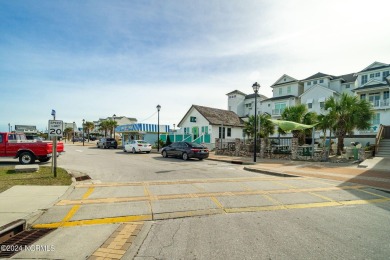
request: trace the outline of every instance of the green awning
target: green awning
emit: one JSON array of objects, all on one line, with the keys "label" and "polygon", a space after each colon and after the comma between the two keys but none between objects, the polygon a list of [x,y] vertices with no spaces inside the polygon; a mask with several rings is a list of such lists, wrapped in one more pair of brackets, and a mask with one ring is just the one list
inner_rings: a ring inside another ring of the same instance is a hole
[{"label": "green awning", "polygon": [[277,120],[271,119],[267,119],[270,121],[276,125],[277,125],[283,130],[287,132],[294,130],[303,130],[311,128],[312,128],[317,124],[311,125],[307,125],[298,123],[291,121]]}]

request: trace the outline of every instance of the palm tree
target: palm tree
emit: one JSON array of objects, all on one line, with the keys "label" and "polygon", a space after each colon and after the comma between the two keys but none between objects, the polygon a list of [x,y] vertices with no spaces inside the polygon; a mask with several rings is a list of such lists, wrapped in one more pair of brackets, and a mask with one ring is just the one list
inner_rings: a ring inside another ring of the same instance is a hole
[{"label": "palm tree", "polygon": [[[335,124],[336,124],[335,119],[328,114],[319,114],[317,118],[318,124],[316,125],[316,129],[319,130],[321,130],[323,134],[322,146],[325,150],[325,144],[327,136],[326,137],[327,130],[330,130],[330,136],[334,130]],[[332,150],[331,143],[331,139],[329,143],[329,147],[330,153]]]},{"label": "palm tree", "polygon": [[371,108],[371,104],[367,101],[363,99],[358,99],[358,96],[353,96],[343,93],[339,99],[332,97],[328,99],[325,103],[325,109],[329,111],[329,116],[335,120],[335,133],[338,139],[337,151],[337,155],[341,155],[341,151],[343,150],[344,146],[344,139],[347,134],[352,134],[354,129],[361,130],[369,129],[371,125],[371,121],[374,114]]},{"label": "palm tree", "polygon": [[[257,136],[261,138],[266,138],[270,135],[274,134],[275,128],[274,124],[271,121],[267,120],[271,118],[272,117],[268,114],[262,114],[257,116],[257,123],[260,124],[260,128],[258,128]],[[244,122],[244,133],[250,137],[254,137],[254,127],[255,115],[254,117],[253,115],[249,117],[248,121]]]},{"label": "palm tree", "polygon": [[99,124],[99,129],[100,131],[104,131],[104,137],[108,136],[107,135],[107,132],[110,128],[109,121],[105,120],[103,121]]},{"label": "palm tree", "polygon": [[[115,128],[119,125],[118,124],[115,120],[111,120],[111,119],[107,121],[108,127],[109,132],[110,130],[110,136],[112,136],[114,128]],[[114,137],[115,139],[115,136]]]},{"label": "palm tree", "polygon": [[66,139],[64,140],[68,139],[66,140],[70,140],[70,136],[73,132],[73,128],[72,127],[68,127],[64,129],[64,134]]},{"label": "palm tree", "polygon": [[[304,104],[300,104],[300,105],[293,106],[285,108],[283,112],[282,111],[281,119],[283,120],[290,121],[302,124],[310,125],[315,124],[317,120],[317,116],[315,112],[308,112],[307,108]],[[300,145],[304,144],[306,135],[310,135],[312,131],[312,129],[309,129],[305,130],[295,130],[291,131],[294,138],[298,138],[298,141]],[[279,128],[278,131],[283,134],[286,134],[283,130]]]},{"label": "palm tree", "polygon": [[92,122],[87,121],[84,125],[84,126],[87,131],[88,139],[88,143],[89,141],[90,131],[94,129],[94,123]]}]

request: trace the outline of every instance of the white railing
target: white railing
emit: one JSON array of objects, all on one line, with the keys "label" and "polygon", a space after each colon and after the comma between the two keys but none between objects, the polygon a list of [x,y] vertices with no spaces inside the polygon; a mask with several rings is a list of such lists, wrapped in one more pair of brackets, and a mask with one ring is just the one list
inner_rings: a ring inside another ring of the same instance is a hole
[{"label": "white railing", "polygon": [[378,107],[386,107],[390,106],[390,104],[389,99],[386,99],[382,100],[377,100],[369,102],[371,103],[373,107],[377,108]]}]

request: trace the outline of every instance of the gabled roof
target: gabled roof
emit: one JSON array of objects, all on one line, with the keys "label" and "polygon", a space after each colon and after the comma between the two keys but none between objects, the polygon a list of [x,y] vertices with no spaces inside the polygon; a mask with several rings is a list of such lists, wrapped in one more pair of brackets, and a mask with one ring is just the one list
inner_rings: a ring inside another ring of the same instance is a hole
[{"label": "gabled roof", "polygon": [[345,83],[355,82],[355,81],[357,77],[355,73],[349,73],[351,74],[347,74],[339,76],[338,76],[333,80],[338,79],[339,79]]},{"label": "gabled roof", "polygon": [[244,96],[248,95],[238,90],[234,90],[234,91],[228,93],[225,95],[237,94],[239,94]]},{"label": "gabled roof", "polygon": [[297,96],[291,95],[287,95],[283,96],[274,97],[267,99],[261,101],[270,101],[279,100],[293,98],[298,98]]},{"label": "gabled roof", "polygon": [[316,88],[321,88],[328,91],[338,95],[339,93],[331,89],[324,87],[319,84],[317,84],[313,86],[308,89],[298,97],[301,97],[307,93],[314,90]]},{"label": "gabled roof", "polygon": [[[271,89],[274,86],[276,86],[290,83],[295,82],[296,82],[300,81],[286,74],[283,74],[272,86],[271,84]],[[287,78],[290,80],[283,82],[285,81],[281,82],[281,80],[285,78]]]},{"label": "gabled roof", "polygon": [[[245,96],[245,100],[248,99],[256,98],[255,97],[256,94],[254,92],[253,94],[247,95]],[[262,100],[267,99],[267,97],[266,96],[257,94],[258,95],[256,96]]]},{"label": "gabled roof", "polygon": [[352,90],[352,91],[363,90],[368,89],[375,88],[390,87],[390,86],[389,82],[384,83],[384,82],[373,79],[374,80],[371,80],[362,86],[358,88]]},{"label": "gabled roof", "polygon": [[337,77],[328,74],[324,74],[324,73],[319,72],[305,79],[301,80],[302,81],[310,80],[314,79],[327,77],[331,79],[335,78]]},{"label": "gabled roof", "polygon": [[389,67],[390,67],[390,64],[387,64],[379,62],[375,62],[373,63],[361,71],[358,72],[358,73],[370,71],[384,68]]},{"label": "gabled roof", "polygon": [[185,115],[179,123],[178,126],[180,127],[185,119],[186,119],[192,110],[195,109],[211,124],[209,125],[219,125],[230,126],[243,127],[244,123],[238,115],[232,111],[225,110],[207,107],[195,105],[192,105]]}]

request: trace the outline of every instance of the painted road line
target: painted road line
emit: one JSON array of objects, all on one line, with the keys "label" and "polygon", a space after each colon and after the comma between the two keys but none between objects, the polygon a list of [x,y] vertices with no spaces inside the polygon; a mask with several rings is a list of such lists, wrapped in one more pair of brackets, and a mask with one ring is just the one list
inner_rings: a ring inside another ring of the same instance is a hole
[{"label": "painted road line", "polygon": [[93,219],[83,220],[64,222],[66,223],[59,222],[44,224],[37,224],[32,227],[34,228],[48,228],[69,227],[79,226],[90,225],[109,224],[113,224],[127,222],[133,222],[146,221],[153,220],[153,219],[152,215],[137,215],[133,216],[113,217],[107,218]]},{"label": "painted road line", "polygon": [[368,194],[373,195],[377,197],[384,198],[390,198],[382,195],[381,195],[371,192],[367,191],[363,189],[358,189],[358,191],[361,191]]},{"label": "painted road line", "polygon": [[163,213],[159,213],[151,215],[142,215],[118,217],[74,221],[64,222],[66,223],[60,222],[45,224],[38,224],[33,226],[33,228],[47,228],[70,227],[88,225],[110,224],[128,222],[135,222],[155,220],[169,219],[189,217],[213,215],[217,214],[232,213],[257,212],[266,211],[301,209],[316,208],[357,205],[373,204],[390,202],[390,198],[381,198],[379,199],[363,200],[341,201],[334,201],[313,203],[293,204],[284,205],[284,204],[268,206],[248,207],[214,209],[210,209],[190,211],[184,211]]},{"label": "painted road line", "polygon": [[[146,184],[150,186],[161,185],[187,184],[204,183],[208,183],[231,182],[237,182],[260,181],[268,181],[279,180],[283,181],[283,177],[247,177],[243,178],[230,178],[208,179],[199,179],[187,180],[165,181],[161,181],[139,182],[115,183],[100,183],[90,184],[92,183],[84,184],[76,184],[74,188],[97,187],[105,187],[128,186],[143,186]],[[311,177],[295,177],[294,180],[300,180],[305,179]]]},{"label": "painted road line", "polygon": [[220,201],[218,199],[214,197],[210,197],[210,198],[213,202],[218,208],[223,210],[224,208]]},{"label": "painted road line", "polygon": [[82,196],[82,199],[87,199],[93,192],[95,188],[93,187],[89,187],[85,194]]},{"label": "painted road line", "polygon": [[361,185],[352,186],[348,186],[332,187],[310,188],[297,189],[275,190],[257,190],[241,191],[219,192],[192,193],[180,194],[159,195],[149,196],[123,197],[116,197],[95,199],[67,200],[62,200],[57,203],[56,206],[74,205],[97,204],[127,202],[149,201],[158,200],[181,199],[192,198],[213,197],[236,196],[255,195],[291,193],[304,193],[325,191],[344,190],[353,190],[360,189],[366,187]]},{"label": "painted road line", "polygon": [[104,243],[104,244],[93,253],[89,259],[121,259],[132,244],[135,238],[142,228],[143,223],[137,224],[131,223],[124,223],[118,227]]}]

